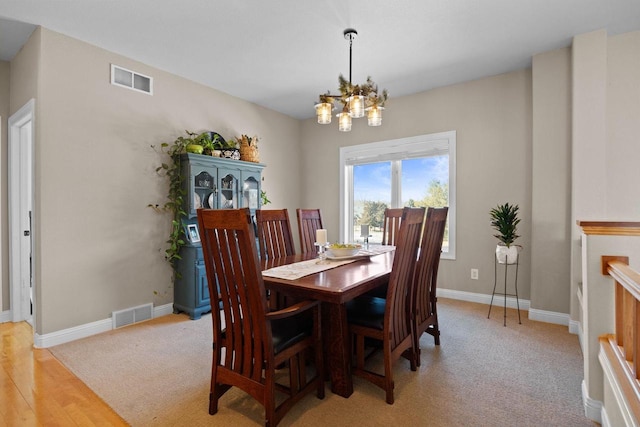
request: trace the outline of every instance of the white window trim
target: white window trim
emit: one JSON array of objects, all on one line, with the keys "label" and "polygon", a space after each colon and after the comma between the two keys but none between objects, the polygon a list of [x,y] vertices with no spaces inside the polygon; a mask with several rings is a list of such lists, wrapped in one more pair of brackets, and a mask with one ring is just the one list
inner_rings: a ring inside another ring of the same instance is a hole
[{"label": "white window trim", "polygon": [[[345,242],[350,238],[346,227],[353,215],[353,207],[349,202],[353,197],[353,164],[369,163],[384,159],[388,160],[423,157],[445,150],[449,155],[449,248],[448,252],[443,252],[441,258],[455,260],[456,254],[456,131],[444,132],[350,146],[340,148],[340,235]],[[392,173],[399,173],[399,171],[392,171]]]}]

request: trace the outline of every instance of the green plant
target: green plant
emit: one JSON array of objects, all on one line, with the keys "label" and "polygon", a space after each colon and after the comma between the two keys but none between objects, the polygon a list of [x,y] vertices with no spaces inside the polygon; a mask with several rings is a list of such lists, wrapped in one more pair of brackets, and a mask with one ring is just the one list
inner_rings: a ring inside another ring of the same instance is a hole
[{"label": "green plant", "polygon": [[233,149],[238,148],[238,144],[239,144],[236,138],[229,138],[231,139],[219,141],[218,144],[220,148],[217,148],[222,150],[227,149]]},{"label": "green plant", "polygon": [[148,206],[160,212],[169,212],[172,216],[172,220],[167,249],[165,251],[165,259],[171,264],[175,272],[175,261],[181,258],[179,254],[181,247],[185,244],[184,235],[184,219],[187,215],[183,208],[183,204],[185,193],[183,186],[183,178],[181,172],[181,159],[180,155],[186,152],[186,146],[195,143],[200,145],[207,139],[202,136],[203,134],[198,135],[190,131],[186,131],[188,137],[179,136],[172,144],[167,143],[163,143],[158,147],[151,145],[153,149],[167,156],[169,161],[163,162],[160,166],[156,168],[156,173],[169,179],[169,190],[167,196],[167,201],[162,205],[157,204]]},{"label": "green plant", "polygon": [[267,195],[265,191],[263,190],[261,190],[261,195],[260,193],[261,199],[261,205],[263,206],[268,204],[272,202],[267,198]]},{"label": "green plant", "polygon": [[509,202],[494,208],[490,210],[491,226],[499,233],[494,235],[498,240],[508,247],[520,236],[516,234],[517,230],[517,225],[521,222],[518,217],[519,205],[510,205]]}]

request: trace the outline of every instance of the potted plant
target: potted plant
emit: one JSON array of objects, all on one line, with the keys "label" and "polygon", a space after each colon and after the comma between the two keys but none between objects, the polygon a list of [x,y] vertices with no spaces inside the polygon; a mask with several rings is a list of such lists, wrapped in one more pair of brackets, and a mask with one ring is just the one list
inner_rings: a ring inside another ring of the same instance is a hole
[{"label": "potted plant", "polygon": [[519,206],[505,203],[490,210],[491,225],[498,233],[493,235],[499,240],[496,250],[496,256],[499,263],[505,264],[513,264],[517,262],[518,252],[521,246],[513,244],[516,239],[520,237],[516,232],[520,219],[518,216]]}]

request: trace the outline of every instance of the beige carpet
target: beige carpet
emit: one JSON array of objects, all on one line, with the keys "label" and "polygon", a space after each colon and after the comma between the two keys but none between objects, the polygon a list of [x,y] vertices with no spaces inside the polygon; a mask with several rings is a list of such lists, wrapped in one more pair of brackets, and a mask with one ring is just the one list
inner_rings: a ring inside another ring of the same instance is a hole
[{"label": "beige carpet", "polygon": [[[281,426],[552,426],[597,426],[584,417],[581,400],[582,359],[577,336],[569,334],[566,327],[531,321],[523,311],[523,325],[518,324],[515,310],[508,310],[507,327],[502,326],[502,308],[493,311],[491,320],[486,318],[488,306],[440,298],[441,347],[435,348],[432,337],[426,335],[421,338],[422,365],[417,372],[410,371],[408,361],[402,360],[395,364],[395,405],[386,405],[382,390],[356,377],[354,394],[347,399],[331,394],[327,385],[327,395],[323,401],[310,394],[284,417]],[[183,315],[169,315],[146,322],[51,348],[51,352],[133,426],[254,426],[263,424],[263,408],[251,398],[236,389],[229,391],[221,400],[219,413],[213,417],[207,413],[212,339],[210,314],[194,322]]]}]

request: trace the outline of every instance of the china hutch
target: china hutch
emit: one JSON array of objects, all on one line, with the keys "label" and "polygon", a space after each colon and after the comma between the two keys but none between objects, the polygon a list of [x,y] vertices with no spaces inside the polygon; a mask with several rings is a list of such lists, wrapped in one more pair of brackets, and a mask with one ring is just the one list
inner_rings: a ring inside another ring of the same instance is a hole
[{"label": "china hutch", "polygon": [[184,200],[184,210],[188,216],[183,220],[185,227],[185,244],[180,251],[181,259],[176,261],[176,278],[174,284],[174,313],[185,312],[192,319],[199,319],[203,313],[211,311],[210,299],[197,219],[196,210],[200,208],[211,209],[230,209],[246,207],[250,209],[253,217],[261,205],[261,173],[265,165],[261,164],[196,154],[182,154],[181,159],[181,173],[183,178]]}]

